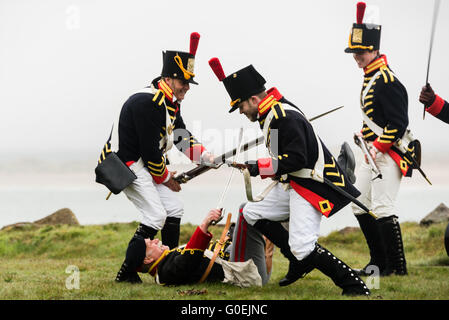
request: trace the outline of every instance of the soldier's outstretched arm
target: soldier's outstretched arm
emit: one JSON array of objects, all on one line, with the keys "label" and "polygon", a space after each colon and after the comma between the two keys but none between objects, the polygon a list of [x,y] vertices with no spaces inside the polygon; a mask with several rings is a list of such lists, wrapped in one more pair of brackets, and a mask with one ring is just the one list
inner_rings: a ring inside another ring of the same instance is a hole
[{"label": "soldier's outstretched arm", "polygon": [[419,98],[419,101],[424,104],[426,111],[444,122],[449,123],[449,103],[443,99],[439,96],[435,94],[430,84],[428,84],[422,88]]}]

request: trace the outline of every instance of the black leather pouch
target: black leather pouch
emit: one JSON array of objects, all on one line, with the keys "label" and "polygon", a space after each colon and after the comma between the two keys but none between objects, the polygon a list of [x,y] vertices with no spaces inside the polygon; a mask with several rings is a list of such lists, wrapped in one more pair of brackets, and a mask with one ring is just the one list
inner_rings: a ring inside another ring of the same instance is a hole
[{"label": "black leather pouch", "polygon": [[124,189],[132,183],[137,177],[131,169],[119,158],[115,152],[110,152],[106,157],[101,163],[99,163],[95,169],[96,178],[95,182],[105,185],[113,194],[118,194]]}]

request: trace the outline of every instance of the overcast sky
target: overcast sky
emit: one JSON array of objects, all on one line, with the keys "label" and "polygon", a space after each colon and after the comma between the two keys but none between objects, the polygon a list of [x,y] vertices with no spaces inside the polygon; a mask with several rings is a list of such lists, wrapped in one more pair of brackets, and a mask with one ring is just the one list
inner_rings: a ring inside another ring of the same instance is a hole
[{"label": "overcast sky", "polygon": [[[182,105],[182,114],[187,125],[199,136],[214,130],[220,132],[241,127],[254,131],[256,127],[238,112],[227,114],[230,100],[222,84],[218,82],[207,62],[212,57],[219,57],[227,75],[252,63],[267,80],[267,87],[275,86],[310,117],[334,107],[344,105],[343,109],[316,122],[320,137],[331,147],[352,139],[353,132],[360,129],[362,121],[358,103],[363,74],[351,56],[344,53],[351,27],[356,15],[356,1],[280,1],[205,0],[183,1],[39,0],[0,0],[0,141],[2,161],[19,153],[30,156],[51,157],[55,155],[96,160],[118,111],[129,94],[149,84],[161,72],[162,50],[189,51],[189,33],[196,31],[201,35],[195,66],[196,79],[201,85],[192,87]],[[418,101],[419,92],[425,81],[433,7],[433,1],[424,0],[367,1],[367,5],[379,8],[377,18],[382,25],[381,52],[386,54],[391,67],[408,90],[410,127],[423,144],[424,157],[439,150],[447,157],[449,126],[428,115],[422,121],[422,106]],[[439,12],[430,72],[430,82],[437,93],[449,100],[449,62],[447,58],[449,46],[449,1],[442,0]],[[222,142],[207,141],[206,146],[218,153]]]}]

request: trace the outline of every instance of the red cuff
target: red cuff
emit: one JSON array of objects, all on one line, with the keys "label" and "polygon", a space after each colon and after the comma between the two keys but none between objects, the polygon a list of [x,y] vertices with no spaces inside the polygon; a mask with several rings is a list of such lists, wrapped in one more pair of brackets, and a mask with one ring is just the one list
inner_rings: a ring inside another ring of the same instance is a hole
[{"label": "red cuff", "polygon": [[433,116],[437,116],[441,111],[443,107],[445,102],[440,96],[436,95],[435,96],[435,100],[432,105],[427,108],[426,107],[426,111],[433,115]]},{"label": "red cuff", "polygon": [[160,184],[164,182],[167,177],[169,173],[169,172],[166,167],[165,170],[163,174],[161,176],[155,175],[149,171],[153,178],[153,180],[157,183],[155,184]]},{"label": "red cuff", "polygon": [[378,140],[380,139],[378,138],[373,142],[373,146],[377,148],[376,149],[383,153],[387,152],[391,147],[394,143],[380,143]]},{"label": "red cuff", "polygon": [[191,147],[184,151],[184,153],[191,161],[200,162],[201,160],[201,156],[204,151],[206,151],[205,147],[202,145],[196,145],[192,147]]},{"label": "red cuff", "polygon": [[201,227],[197,227],[194,233],[191,237],[185,248],[188,249],[198,249],[205,250],[208,246],[212,238],[212,234],[210,232],[206,233],[203,232],[200,228]]},{"label": "red cuff", "polygon": [[258,162],[259,173],[262,179],[264,179],[268,177],[274,177],[275,175],[272,164],[272,159],[270,158],[260,158],[262,159],[258,159],[257,164]]}]

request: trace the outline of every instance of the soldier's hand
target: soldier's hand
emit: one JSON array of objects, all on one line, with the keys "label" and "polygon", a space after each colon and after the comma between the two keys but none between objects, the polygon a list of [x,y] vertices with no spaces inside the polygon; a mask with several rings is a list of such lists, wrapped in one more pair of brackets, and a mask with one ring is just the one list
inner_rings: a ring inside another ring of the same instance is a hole
[{"label": "soldier's hand", "polygon": [[430,84],[425,85],[427,86],[422,87],[422,89],[419,97],[419,101],[425,105],[427,107],[431,105],[432,105],[435,100],[435,94]]},{"label": "soldier's hand", "polygon": [[204,151],[201,156],[201,164],[204,164],[208,166],[214,167],[215,169],[219,167],[215,162],[214,163],[215,158],[214,154],[211,153],[207,151]]},{"label": "soldier's hand", "polygon": [[259,175],[259,169],[257,161],[253,161],[255,160],[251,161],[246,161],[245,164],[246,164],[250,174],[250,176],[255,177]]},{"label": "soldier's hand", "polygon": [[163,184],[169,188],[171,190],[175,192],[179,192],[181,189],[181,187],[179,183],[175,180],[174,181],[174,177],[177,172],[178,171],[172,171],[174,172],[169,172],[170,177],[168,181],[164,183]]},{"label": "soldier's hand", "polygon": [[355,132],[353,137],[354,141],[355,144],[360,147],[361,142],[360,142],[358,138],[363,138],[363,136],[361,132]]},{"label": "soldier's hand", "polygon": [[204,219],[201,225],[200,224],[200,229],[205,233],[209,232],[208,231],[208,228],[211,224],[214,221],[218,220],[222,214],[222,209],[214,209],[210,210],[206,217]]},{"label": "soldier's hand", "polygon": [[[369,153],[374,162],[376,162],[376,158],[378,151],[376,147],[373,146],[369,149]],[[367,164],[368,162],[366,158]]]}]

